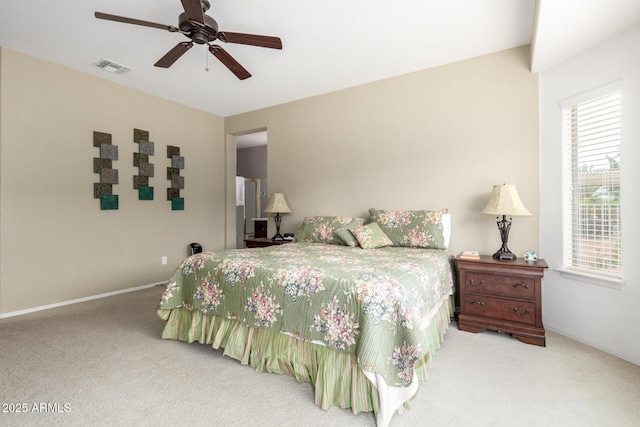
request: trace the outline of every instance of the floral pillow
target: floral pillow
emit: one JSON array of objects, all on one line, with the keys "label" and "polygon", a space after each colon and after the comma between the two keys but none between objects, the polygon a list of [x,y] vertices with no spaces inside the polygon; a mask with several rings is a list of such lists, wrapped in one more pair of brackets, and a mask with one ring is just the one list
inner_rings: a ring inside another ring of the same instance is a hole
[{"label": "floral pillow", "polygon": [[396,246],[441,249],[445,248],[443,231],[442,216],[449,210],[445,209],[439,211],[421,210],[415,211],[393,210],[378,210],[373,208],[369,210],[372,222],[376,222],[393,243]]},{"label": "floral pillow", "polygon": [[356,227],[350,230],[357,240],[360,245],[363,249],[373,249],[393,245],[393,243],[387,236],[377,223],[373,222],[359,227]]},{"label": "floral pillow", "polygon": [[361,226],[364,222],[364,218],[359,218],[335,216],[315,216],[311,217],[306,217],[302,225],[296,233],[295,238],[295,242],[304,242],[323,243],[341,245],[347,244],[335,233],[337,229],[345,227],[349,228],[357,226]]}]

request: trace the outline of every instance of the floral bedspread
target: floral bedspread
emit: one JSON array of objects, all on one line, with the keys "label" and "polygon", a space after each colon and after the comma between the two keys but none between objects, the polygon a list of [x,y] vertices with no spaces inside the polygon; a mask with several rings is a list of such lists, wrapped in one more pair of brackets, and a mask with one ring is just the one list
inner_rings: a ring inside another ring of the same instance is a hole
[{"label": "floral bedspread", "polygon": [[276,332],[284,332],[306,341],[320,342],[338,351],[355,354],[361,368],[382,374],[388,385],[405,386],[411,382],[414,363],[425,355],[429,343],[423,329],[427,326],[432,314],[452,292],[453,283],[450,252],[444,250],[391,247],[367,250],[353,247],[315,243],[290,243],[264,248],[229,250],[196,254],[183,261],[173,274],[158,305],[159,309],[185,308],[240,321],[246,326],[268,328]]}]

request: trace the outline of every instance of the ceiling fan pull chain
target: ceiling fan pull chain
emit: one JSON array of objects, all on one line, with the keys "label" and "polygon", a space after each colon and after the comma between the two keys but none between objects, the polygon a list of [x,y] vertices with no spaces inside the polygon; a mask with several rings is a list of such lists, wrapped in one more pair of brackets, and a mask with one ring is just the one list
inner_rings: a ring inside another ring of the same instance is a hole
[{"label": "ceiling fan pull chain", "polygon": [[207,51],[205,51],[206,64],[205,71],[209,72],[208,61],[209,63],[209,56]]}]

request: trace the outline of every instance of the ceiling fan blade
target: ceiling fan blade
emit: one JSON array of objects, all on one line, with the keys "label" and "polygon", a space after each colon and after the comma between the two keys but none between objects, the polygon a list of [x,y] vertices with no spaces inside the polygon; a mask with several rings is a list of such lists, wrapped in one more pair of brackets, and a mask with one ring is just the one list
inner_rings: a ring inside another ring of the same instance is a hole
[{"label": "ceiling fan blade", "polygon": [[172,32],[180,32],[179,28],[169,25],[161,24],[142,20],[119,16],[100,12],[95,12],[95,18],[119,22],[149,27],[161,29],[166,30]]},{"label": "ceiling fan blade", "polygon": [[154,66],[164,68],[169,68],[174,63],[188,50],[193,46],[193,42],[182,42],[179,43],[154,64]]},{"label": "ceiling fan blade", "polygon": [[209,45],[209,51],[218,59],[232,72],[241,80],[251,77],[251,74],[235,60],[232,56],[219,46],[215,45]]},{"label": "ceiling fan blade", "polygon": [[219,32],[219,37],[222,41],[230,43],[250,45],[255,46],[276,49],[282,49],[282,43],[280,37],[275,37],[231,32],[230,32]]},{"label": "ceiling fan blade", "polygon": [[190,21],[195,21],[203,25],[204,25],[204,13],[201,1],[199,0],[181,0],[185,13],[187,17]]}]

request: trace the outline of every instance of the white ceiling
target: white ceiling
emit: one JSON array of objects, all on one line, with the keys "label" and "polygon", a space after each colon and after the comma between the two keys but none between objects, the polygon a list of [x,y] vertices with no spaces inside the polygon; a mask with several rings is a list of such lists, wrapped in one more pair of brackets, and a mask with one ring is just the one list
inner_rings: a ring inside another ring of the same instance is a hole
[{"label": "white ceiling", "polygon": [[[212,5],[207,14],[217,20],[220,30],[276,36],[284,42],[282,51],[241,45],[220,44],[254,76],[241,82],[202,46],[196,45],[167,70],[152,65],[178,42],[187,40],[183,35],[157,29],[95,19],[95,11],[177,26],[177,17],[183,10],[179,0],[30,0],[26,1],[0,0],[0,45],[82,71],[223,117],[345,88],[531,43],[534,37],[532,71],[538,72],[640,23],[640,0],[540,0],[535,20],[536,0],[319,0],[278,1],[274,0],[210,0]],[[112,74],[91,66],[103,57],[132,68],[131,72],[122,75]]]}]

